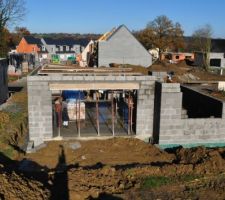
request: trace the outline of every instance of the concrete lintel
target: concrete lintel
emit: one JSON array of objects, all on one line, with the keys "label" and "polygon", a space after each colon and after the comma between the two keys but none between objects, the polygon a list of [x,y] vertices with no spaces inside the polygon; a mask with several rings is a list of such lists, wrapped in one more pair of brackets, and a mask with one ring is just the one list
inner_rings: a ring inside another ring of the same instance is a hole
[{"label": "concrete lintel", "polygon": [[98,89],[107,90],[118,90],[116,89],[127,90],[138,89],[140,88],[140,84],[138,83],[134,83],[130,82],[124,83],[119,82],[109,83],[91,82],[93,83],[50,83],[49,86],[50,90],[100,90]]}]

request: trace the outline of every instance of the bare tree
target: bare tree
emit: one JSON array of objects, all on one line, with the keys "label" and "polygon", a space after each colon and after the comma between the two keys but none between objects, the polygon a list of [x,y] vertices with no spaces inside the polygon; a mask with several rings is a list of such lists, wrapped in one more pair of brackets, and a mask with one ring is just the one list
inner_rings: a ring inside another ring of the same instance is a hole
[{"label": "bare tree", "polygon": [[178,23],[173,23],[170,19],[163,15],[158,17],[152,21],[148,23],[146,28],[140,32],[138,37],[139,39],[146,48],[159,48],[159,54],[162,55],[160,54],[166,50],[166,49],[171,48],[177,51],[184,46],[183,35],[183,31],[181,25]]},{"label": "bare tree", "polygon": [[7,43],[7,37],[6,33],[7,27],[17,23],[22,20],[25,15],[25,1],[23,0],[0,0],[0,56],[2,56],[2,57],[7,55],[8,48]]},{"label": "bare tree", "polygon": [[195,30],[192,36],[193,36],[193,41],[194,49],[197,51],[201,52],[203,57],[203,67],[207,70],[208,70],[209,64],[209,55],[211,48],[211,38],[213,33],[212,28],[209,24],[206,24],[205,26],[198,28],[200,29]]},{"label": "bare tree", "polygon": [[25,1],[23,0],[0,0],[0,29],[4,29],[3,28],[12,24],[15,24],[22,20],[25,15]]}]

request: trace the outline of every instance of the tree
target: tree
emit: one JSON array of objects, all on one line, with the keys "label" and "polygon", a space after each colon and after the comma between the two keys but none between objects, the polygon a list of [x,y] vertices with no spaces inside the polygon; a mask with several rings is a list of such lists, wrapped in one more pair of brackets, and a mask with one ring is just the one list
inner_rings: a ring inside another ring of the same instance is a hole
[{"label": "tree", "polygon": [[11,36],[10,31],[9,33],[8,29],[4,28],[3,29],[0,34],[0,58],[3,57],[5,57],[7,52],[9,51],[10,38]]},{"label": "tree", "polygon": [[7,27],[13,24],[15,24],[22,20],[25,15],[25,6],[24,8],[25,3],[24,0],[0,0],[0,42],[1,56],[6,56],[7,52],[6,51],[7,48],[3,45],[6,45],[6,36],[5,31]]},{"label": "tree", "polygon": [[193,40],[193,45],[195,50],[201,52],[203,56],[203,67],[207,70],[208,70],[209,64],[209,55],[211,48],[211,39],[213,31],[212,32],[212,27],[208,24],[207,24],[202,27],[201,27],[194,31],[193,36],[192,34]]},{"label": "tree", "polygon": [[25,27],[16,27],[14,32],[12,34],[11,32],[10,43],[10,47],[15,48],[24,36],[31,35],[30,31]]},{"label": "tree", "polygon": [[147,27],[138,34],[138,37],[141,42],[147,49],[152,48],[157,48],[159,49],[159,53],[161,56],[161,53],[165,51],[169,48],[174,50],[177,51],[184,46],[183,35],[183,31],[181,26],[178,22],[174,23],[169,19],[166,16],[162,15],[163,16],[159,16],[155,19],[147,24]]}]

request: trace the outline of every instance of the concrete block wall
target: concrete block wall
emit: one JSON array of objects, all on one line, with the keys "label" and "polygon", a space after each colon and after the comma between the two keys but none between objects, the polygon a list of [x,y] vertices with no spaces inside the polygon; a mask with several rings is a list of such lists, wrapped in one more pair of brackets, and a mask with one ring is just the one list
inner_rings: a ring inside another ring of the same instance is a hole
[{"label": "concrete block wall", "polygon": [[182,106],[182,93],[180,90],[180,85],[178,84],[166,83],[162,83],[161,103],[159,139],[158,143],[161,145],[170,144],[170,145],[175,144],[191,144],[189,145],[196,144],[212,144],[225,142],[225,102],[223,102],[223,114],[222,118],[193,118],[183,119],[181,118]]},{"label": "concrete block wall", "polygon": [[49,89],[48,82],[46,81],[40,81],[34,77],[30,76],[28,79],[27,90],[28,88],[28,102],[29,124],[29,139],[30,141],[34,141],[34,146],[38,146],[44,142],[44,140],[51,139],[53,134],[52,125],[52,107],[51,92]]},{"label": "concrete block wall", "polygon": [[223,102],[223,109],[222,114],[222,118],[225,119],[225,102]]},{"label": "concrete block wall", "polygon": [[136,125],[137,123],[136,130],[136,134],[140,136],[140,135],[144,135],[152,137],[153,131],[153,123],[154,103],[154,97],[155,83],[150,76],[145,76],[146,79],[141,81],[140,85],[140,89],[138,91],[137,108],[137,112]]},{"label": "concrete block wall", "polygon": [[138,82],[140,85],[140,90],[138,91],[137,110],[137,119],[136,132],[138,136],[146,136],[151,137],[153,132],[153,121],[154,99],[154,87],[156,78],[151,76],[65,76],[61,75],[41,76],[30,76],[27,78],[28,82],[28,100],[29,122],[29,139],[34,142],[34,147],[42,143],[46,140],[50,140],[53,138],[52,115],[52,111],[51,92],[49,89],[49,83],[87,83],[100,82],[109,83]]},{"label": "concrete block wall", "polygon": [[151,55],[143,46],[132,34],[125,26],[121,26],[108,40],[104,41],[100,41],[98,47],[98,66],[109,66],[110,63],[124,64],[139,65],[146,67],[148,67],[153,64],[152,63],[152,57]]},{"label": "concrete block wall", "polygon": [[183,133],[183,124],[181,119],[182,101],[182,94],[180,90],[180,84],[162,83],[161,84],[161,104],[160,115],[159,136],[159,144],[172,144],[177,141],[174,140],[174,136],[182,137]]}]

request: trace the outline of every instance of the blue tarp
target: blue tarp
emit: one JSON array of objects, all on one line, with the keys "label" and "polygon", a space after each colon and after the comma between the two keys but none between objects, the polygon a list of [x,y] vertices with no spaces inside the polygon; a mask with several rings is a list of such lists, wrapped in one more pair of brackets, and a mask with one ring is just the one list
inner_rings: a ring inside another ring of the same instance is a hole
[{"label": "blue tarp", "polygon": [[66,90],[62,92],[62,96],[64,100],[73,99],[79,99],[80,97],[80,100],[83,100],[85,96],[83,92],[81,91]]}]

